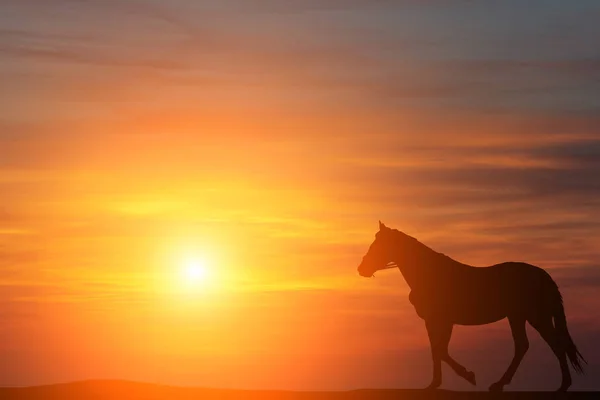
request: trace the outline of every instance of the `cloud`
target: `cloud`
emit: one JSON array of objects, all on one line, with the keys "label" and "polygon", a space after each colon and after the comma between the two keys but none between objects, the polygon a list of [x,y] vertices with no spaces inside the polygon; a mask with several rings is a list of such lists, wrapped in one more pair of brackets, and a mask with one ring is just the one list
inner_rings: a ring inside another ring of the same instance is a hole
[{"label": "cloud", "polygon": [[0,50],[5,56],[12,56],[30,58],[34,58],[38,61],[48,61],[62,63],[90,64],[97,66],[126,67],[148,68],[171,69],[181,68],[182,64],[175,61],[160,58],[156,59],[140,57],[137,59],[130,59],[133,57],[120,57],[113,55],[105,55],[99,54],[98,50],[94,51],[88,48],[88,50],[50,49],[37,49],[22,47],[6,47]]},{"label": "cloud", "polygon": [[7,268],[31,263],[40,260],[40,254],[37,250],[16,251],[12,250],[12,251],[3,250],[5,249],[0,245],[0,268]]},{"label": "cloud", "polygon": [[[437,9],[441,3],[421,5],[417,2],[404,2],[398,7],[396,2],[334,2],[325,6],[312,2],[234,2],[217,6],[181,1],[168,6],[154,2],[92,2],[57,2],[64,13],[57,14],[56,21],[33,24],[40,18],[34,8],[12,4],[13,19],[30,22],[25,26],[7,27],[0,41],[1,57],[11,61],[10,75],[18,74],[29,82],[39,81],[33,88],[48,87],[43,71],[50,65],[55,69],[53,76],[62,82],[52,94],[60,93],[61,98],[82,100],[145,101],[152,91],[160,91],[172,106],[174,98],[214,99],[216,94],[228,97],[228,103],[239,98],[237,87],[255,97],[285,99],[293,106],[319,103],[353,108],[368,107],[381,109],[418,108],[440,112],[451,109],[476,111],[487,110],[555,111],[567,109],[593,113],[599,106],[594,85],[598,61],[585,54],[575,54],[570,57],[520,59],[506,55],[495,58],[483,53],[489,46],[470,48],[467,54],[455,40],[438,37],[440,32],[431,29],[430,34],[404,19],[415,15],[445,27],[456,23],[439,17]],[[444,3],[445,8],[481,15],[482,9],[465,2]],[[323,8],[344,11],[345,19],[329,11],[322,12],[318,22],[300,11],[314,11]],[[583,23],[572,36],[590,42]],[[25,78],[19,64],[33,60]],[[499,34],[477,25],[472,28],[482,31],[482,36]],[[97,22],[98,17],[112,22],[113,29]],[[385,17],[397,14],[400,23]],[[229,20],[225,25],[213,21]]]},{"label": "cloud", "polygon": [[551,274],[558,283],[561,288],[567,288],[575,290],[586,288],[596,288],[600,287],[600,264],[598,265],[587,265],[589,266],[581,265],[558,268],[554,268],[551,270]]}]

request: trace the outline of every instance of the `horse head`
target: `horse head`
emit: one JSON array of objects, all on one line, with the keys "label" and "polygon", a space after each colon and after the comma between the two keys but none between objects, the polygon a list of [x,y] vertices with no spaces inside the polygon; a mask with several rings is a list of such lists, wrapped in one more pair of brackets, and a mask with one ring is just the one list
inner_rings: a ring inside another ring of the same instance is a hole
[{"label": "horse head", "polygon": [[358,267],[358,274],[364,277],[372,277],[376,271],[377,271],[394,267],[396,266],[390,263],[395,263],[399,260],[396,259],[397,254],[398,238],[399,231],[389,228],[379,220],[379,231],[376,233],[374,242],[370,246],[368,251],[363,258],[362,261]]}]

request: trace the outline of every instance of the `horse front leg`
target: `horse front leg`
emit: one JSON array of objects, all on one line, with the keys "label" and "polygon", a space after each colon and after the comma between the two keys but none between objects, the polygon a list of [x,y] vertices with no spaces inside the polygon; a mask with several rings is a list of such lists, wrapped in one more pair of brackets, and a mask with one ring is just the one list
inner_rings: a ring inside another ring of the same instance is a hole
[{"label": "horse front leg", "polygon": [[433,367],[433,376],[432,383],[427,387],[430,389],[439,387],[442,381],[441,372],[441,361],[445,362],[460,376],[475,386],[476,384],[475,374],[467,369],[451,357],[448,352],[448,348],[453,328],[453,324],[445,322],[435,321],[427,321],[426,324],[432,353]]},{"label": "horse front leg", "polygon": [[466,380],[470,383],[475,386],[476,384],[476,378],[474,372],[468,370],[449,355],[447,351],[442,357],[442,360],[446,362],[455,372],[458,375]]},{"label": "horse front leg", "polygon": [[444,352],[444,346],[447,353],[447,346],[451,335],[452,325],[444,322],[430,319],[426,320],[426,321],[426,327],[430,343],[433,366],[433,375],[431,383],[427,387],[426,389],[436,389],[441,385],[442,381],[441,363]]}]

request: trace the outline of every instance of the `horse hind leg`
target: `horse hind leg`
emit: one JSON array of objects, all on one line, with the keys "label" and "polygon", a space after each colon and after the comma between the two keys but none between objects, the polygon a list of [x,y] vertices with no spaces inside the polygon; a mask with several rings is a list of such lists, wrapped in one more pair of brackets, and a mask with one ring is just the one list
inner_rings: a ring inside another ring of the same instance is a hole
[{"label": "horse hind leg", "polygon": [[558,391],[566,391],[571,385],[572,381],[567,359],[566,349],[559,339],[558,335],[552,322],[552,318],[549,314],[548,316],[534,318],[532,319],[528,319],[529,323],[536,329],[552,350],[559,362],[561,371],[562,378],[561,385]]},{"label": "horse hind leg", "polygon": [[518,316],[508,316],[514,343],[514,356],[508,368],[500,380],[490,386],[489,391],[502,391],[504,386],[510,383],[523,358],[529,347],[529,343],[526,332],[526,319]]}]

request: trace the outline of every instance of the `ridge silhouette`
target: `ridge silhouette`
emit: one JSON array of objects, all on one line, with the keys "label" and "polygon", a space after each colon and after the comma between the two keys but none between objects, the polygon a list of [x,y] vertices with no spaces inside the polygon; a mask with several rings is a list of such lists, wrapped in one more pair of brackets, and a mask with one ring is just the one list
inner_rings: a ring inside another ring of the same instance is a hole
[{"label": "ridge silhouette", "polygon": [[358,273],[364,277],[372,277],[375,271],[398,267],[411,291],[408,297],[420,318],[424,319],[429,338],[433,364],[433,377],[429,389],[437,388],[442,384],[441,362],[445,362],[460,376],[472,384],[476,384],[475,374],[468,370],[449,355],[448,347],[454,325],[484,325],[508,318],[514,342],[514,356],[504,375],[489,387],[489,391],[502,391],[511,381],[529,347],[526,329],[527,322],[536,329],[552,350],[559,362],[562,378],[558,391],[566,391],[572,382],[568,361],[577,373],[583,374],[582,362],[587,363],[576,347],[568,331],[562,296],[557,285],[548,273],[540,267],[521,262],[507,262],[483,268],[474,267],[457,261],[426,246],[407,234],[388,227],[380,221],[379,230],[358,268]]}]

